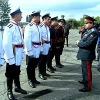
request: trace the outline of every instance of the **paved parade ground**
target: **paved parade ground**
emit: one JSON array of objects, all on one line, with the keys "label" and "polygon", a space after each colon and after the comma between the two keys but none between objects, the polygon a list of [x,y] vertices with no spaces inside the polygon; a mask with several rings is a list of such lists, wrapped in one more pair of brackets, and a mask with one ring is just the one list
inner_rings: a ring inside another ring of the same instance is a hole
[{"label": "paved parade ground", "polygon": [[[93,77],[92,81],[93,81],[92,87],[92,91],[91,92],[81,93],[78,90],[84,87],[82,85],[78,83],[78,80],[82,80],[81,71],[81,65],[80,67],[81,62],[80,61],[76,59],[76,55],[78,50],[78,48],[75,44],[75,41],[80,39],[80,34],[78,34],[78,30],[70,30],[69,39],[69,47],[68,47],[65,45],[62,56],[61,57],[61,62],[64,66],[63,68],[59,68],[55,67],[57,69],[54,74],[47,71],[47,73],[51,75],[51,77],[48,77],[47,80],[43,80],[38,77],[38,69],[36,69],[36,76],[37,80],[41,82],[41,84],[37,85],[36,84],[36,88],[32,88],[28,85],[27,76],[25,68],[25,59],[23,59],[23,63],[21,67],[21,76],[20,74],[21,86],[22,88],[28,91],[28,94],[26,95],[21,94],[13,92],[15,97],[18,100],[100,100],[100,72],[97,71],[97,63],[99,62],[95,61],[93,62],[92,73]],[[4,75],[5,73],[5,67],[4,65],[1,69],[0,67],[0,100],[8,100],[6,94],[7,94],[6,83],[6,79]],[[55,60],[53,60],[53,66],[55,66]]]}]

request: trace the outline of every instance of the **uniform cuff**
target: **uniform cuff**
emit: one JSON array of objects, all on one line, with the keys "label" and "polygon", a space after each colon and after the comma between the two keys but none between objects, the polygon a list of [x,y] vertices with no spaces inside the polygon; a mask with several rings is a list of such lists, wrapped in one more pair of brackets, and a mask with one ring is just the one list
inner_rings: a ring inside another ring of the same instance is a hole
[{"label": "uniform cuff", "polygon": [[13,58],[11,59],[8,60],[9,65],[15,64],[15,58]]}]

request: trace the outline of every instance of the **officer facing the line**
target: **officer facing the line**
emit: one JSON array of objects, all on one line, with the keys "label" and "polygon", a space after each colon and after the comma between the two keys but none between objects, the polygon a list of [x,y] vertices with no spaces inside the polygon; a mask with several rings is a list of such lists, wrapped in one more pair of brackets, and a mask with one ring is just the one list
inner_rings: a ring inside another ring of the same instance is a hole
[{"label": "officer facing the line", "polygon": [[14,79],[15,89],[14,87],[15,92],[18,92],[23,94],[27,94],[27,92],[21,88],[20,83],[20,77],[19,79],[20,71],[20,67],[22,62],[23,54],[23,37],[21,28],[18,23],[19,22],[21,21],[22,17],[22,13],[19,7],[18,9],[10,13],[10,14],[12,18],[12,19],[8,25],[6,27],[4,31],[3,38],[3,46],[5,54],[4,57],[6,61],[6,71],[5,75],[7,78],[7,95],[9,100],[15,100],[14,95],[13,97],[12,87],[13,81]]},{"label": "officer facing the line", "polygon": [[26,61],[27,63],[27,67],[26,69],[28,78],[28,82],[30,87],[35,88],[35,84],[40,84],[40,82],[36,80],[35,72],[35,68],[36,68],[39,61],[39,57],[42,49],[41,44],[42,40],[41,39],[41,35],[40,26],[38,24],[40,21],[40,11],[34,11],[33,13],[32,11],[31,17],[32,15],[32,19],[31,21],[25,28],[24,37],[25,49],[27,57]]},{"label": "officer facing the line", "polygon": [[94,23],[95,19],[87,15],[85,16],[85,20],[84,24],[86,31],[83,33],[80,41],[76,41],[76,44],[79,48],[77,55],[77,57],[80,61],[81,59],[82,69],[82,74],[83,78],[82,81],[77,81],[80,83],[84,85],[84,87],[78,91],[82,92],[86,92],[91,91],[92,81],[92,70],[91,72],[92,63],[95,58],[95,49],[98,37],[98,33],[96,29],[97,28],[92,27],[94,26]]}]

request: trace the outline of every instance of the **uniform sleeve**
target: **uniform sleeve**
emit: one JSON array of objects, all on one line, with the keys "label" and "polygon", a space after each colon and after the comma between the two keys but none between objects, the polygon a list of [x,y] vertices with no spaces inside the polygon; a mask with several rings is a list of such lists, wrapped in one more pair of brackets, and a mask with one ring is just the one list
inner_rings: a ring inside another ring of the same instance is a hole
[{"label": "uniform sleeve", "polygon": [[13,33],[13,25],[11,28],[7,27],[5,29],[3,35],[3,46],[5,54],[5,58],[9,64],[10,65],[15,64],[15,59],[13,50],[13,46],[12,43],[13,45],[12,41],[13,35],[12,37]]},{"label": "uniform sleeve", "polygon": [[87,37],[89,38],[84,39],[86,40],[82,39],[80,40],[78,44],[78,47],[85,47],[85,48],[90,46],[96,43],[97,43],[97,41],[98,37],[96,32],[94,32]]},{"label": "uniform sleeve", "polygon": [[25,50],[25,51],[28,56],[32,56],[33,55],[32,48],[32,44],[31,35],[32,31],[31,30],[31,26],[27,26],[25,27],[24,38]]},{"label": "uniform sleeve", "polygon": [[60,37],[61,31],[61,29],[59,27],[56,31],[57,40],[57,44],[55,45],[59,46],[60,44],[60,39],[58,39],[62,37]]},{"label": "uniform sleeve", "polygon": [[45,33],[43,29],[45,27],[41,27],[41,31],[40,29],[41,33],[41,37],[44,41],[45,35]]},{"label": "uniform sleeve", "polygon": [[41,38],[41,52],[43,52],[43,47],[42,40],[44,40],[44,36],[45,36],[43,29],[43,27],[40,28]]}]

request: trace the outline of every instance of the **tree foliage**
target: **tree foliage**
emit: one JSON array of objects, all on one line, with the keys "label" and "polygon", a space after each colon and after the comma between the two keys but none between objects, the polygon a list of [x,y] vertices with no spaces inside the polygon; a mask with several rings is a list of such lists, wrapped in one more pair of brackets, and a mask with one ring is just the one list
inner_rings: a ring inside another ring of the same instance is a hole
[{"label": "tree foliage", "polygon": [[9,3],[8,5],[8,0],[0,0],[0,26],[1,26],[5,25],[8,21],[9,23],[10,16],[9,18],[9,14],[11,9]]}]

